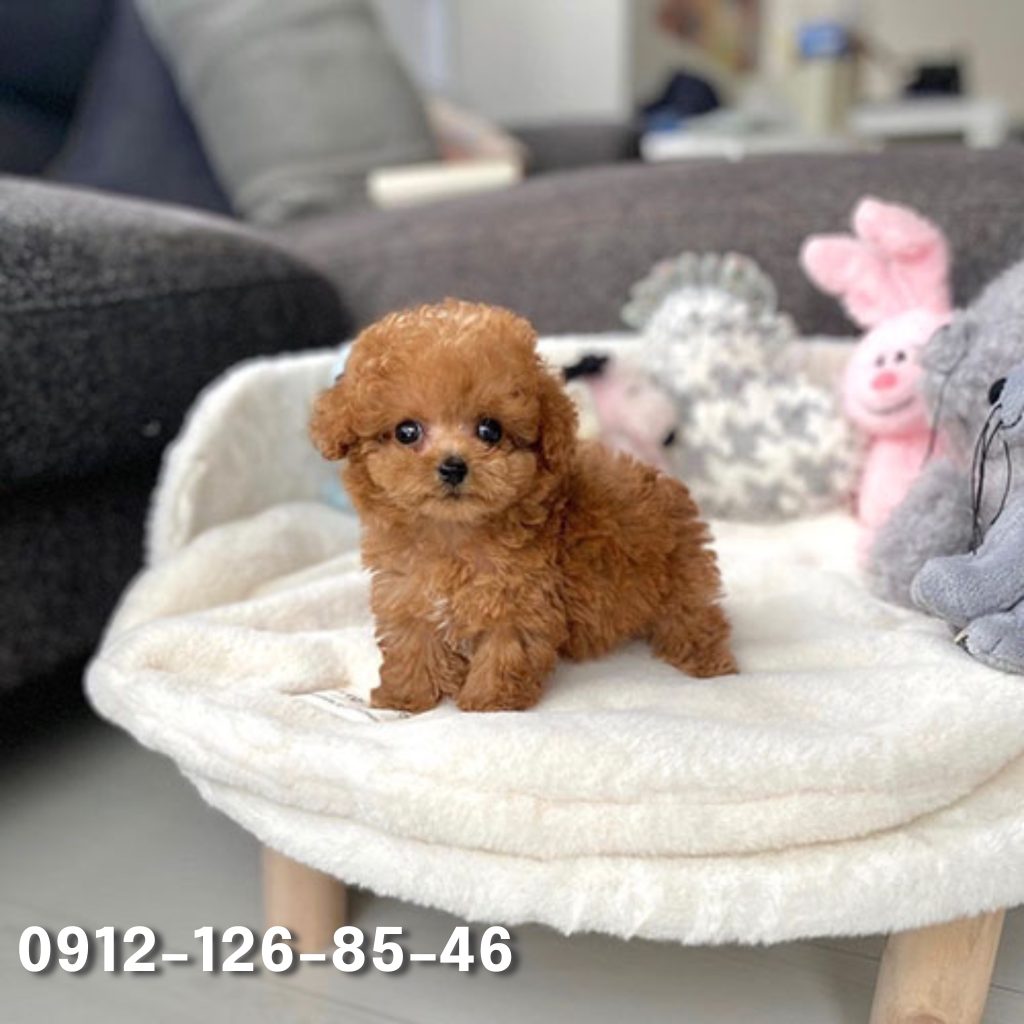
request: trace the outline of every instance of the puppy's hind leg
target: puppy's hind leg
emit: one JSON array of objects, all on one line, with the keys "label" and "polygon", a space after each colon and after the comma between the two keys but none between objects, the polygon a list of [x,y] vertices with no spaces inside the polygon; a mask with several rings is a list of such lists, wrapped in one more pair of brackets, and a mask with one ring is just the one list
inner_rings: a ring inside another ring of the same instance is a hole
[{"label": "puppy's hind leg", "polygon": [[739,671],[730,646],[730,627],[724,612],[716,603],[694,604],[676,601],[667,603],[651,628],[649,639],[653,652],[656,656],[688,675],[701,678],[733,674]]}]

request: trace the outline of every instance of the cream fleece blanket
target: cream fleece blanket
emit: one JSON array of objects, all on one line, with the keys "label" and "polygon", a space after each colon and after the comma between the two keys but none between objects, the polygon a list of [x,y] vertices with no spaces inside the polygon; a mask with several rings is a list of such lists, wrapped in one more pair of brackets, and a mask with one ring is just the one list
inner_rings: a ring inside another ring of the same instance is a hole
[{"label": "cream fleece blanket", "polygon": [[683,677],[636,646],[598,663],[560,666],[538,708],[522,714],[466,715],[447,705],[415,717],[368,711],[363,703],[378,669],[354,520],[315,500],[329,476],[304,438],[310,396],[328,379],[329,354],[259,361],[242,367],[205,394],[168,458],[152,512],[149,567],[127,592],[87,677],[95,707],[147,744],[173,757],[203,795],[271,846],[351,882],[479,920],[544,922],[566,931],[588,929],[697,943],[777,941],[807,935],[887,931],[1010,905],[1024,900],[1024,690],[1019,679],[987,670],[953,647],[943,625],[870,598],[853,572],[854,525],[842,515],[772,527],[730,525],[716,530],[742,675],[703,682]]}]

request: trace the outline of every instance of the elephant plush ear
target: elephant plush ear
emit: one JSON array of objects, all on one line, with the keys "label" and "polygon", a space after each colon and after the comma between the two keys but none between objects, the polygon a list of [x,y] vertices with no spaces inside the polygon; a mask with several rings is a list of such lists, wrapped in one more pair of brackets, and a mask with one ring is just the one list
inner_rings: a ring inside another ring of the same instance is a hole
[{"label": "elephant plush ear", "polygon": [[968,354],[975,328],[968,314],[960,313],[938,328],[920,351],[918,358],[925,370],[943,379],[952,374]]}]

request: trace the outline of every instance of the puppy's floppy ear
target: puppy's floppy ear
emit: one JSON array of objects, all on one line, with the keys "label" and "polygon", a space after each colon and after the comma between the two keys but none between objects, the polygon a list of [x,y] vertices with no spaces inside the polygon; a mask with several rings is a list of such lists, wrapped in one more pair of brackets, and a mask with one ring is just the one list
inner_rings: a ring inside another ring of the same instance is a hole
[{"label": "puppy's floppy ear", "polygon": [[539,364],[538,368],[540,409],[539,436],[539,445],[541,460],[548,471],[556,475],[562,475],[567,471],[577,439],[578,418],[575,406],[558,377]]},{"label": "puppy's floppy ear", "polygon": [[358,439],[355,429],[349,392],[344,374],[335,383],[331,388],[321,393],[315,402],[309,428],[310,437],[324,458],[333,461],[343,459]]}]

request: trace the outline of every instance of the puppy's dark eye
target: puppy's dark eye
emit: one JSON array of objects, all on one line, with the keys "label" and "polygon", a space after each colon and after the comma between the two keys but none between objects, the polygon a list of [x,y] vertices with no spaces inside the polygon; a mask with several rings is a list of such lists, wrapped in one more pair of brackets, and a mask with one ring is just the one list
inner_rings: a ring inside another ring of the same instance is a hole
[{"label": "puppy's dark eye", "polygon": [[395,438],[400,444],[407,445],[412,445],[419,441],[422,436],[422,427],[417,421],[411,420],[405,420],[398,424],[394,433]]},{"label": "puppy's dark eye", "polygon": [[502,439],[502,428],[500,423],[496,420],[489,418],[484,418],[479,421],[476,430],[476,435],[480,440],[489,445],[495,445]]},{"label": "puppy's dark eye", "polygon": [[906,358],[906,353],[901,350],[896,353],[895,360],[896,363],[900,363],[905,362]]},{"label": "puppy's dark eye", "polygon": [[676,430],[673,429],[663,438],[662,443],[663,447],[671,447],[676,443],[677,437]]},{"label": "puppy's dark eye", "polygon": [[1006,384],[1006,378],[1000,378],[991,385],[988,396],[990,405],[995,405],[1000,399]]}]

